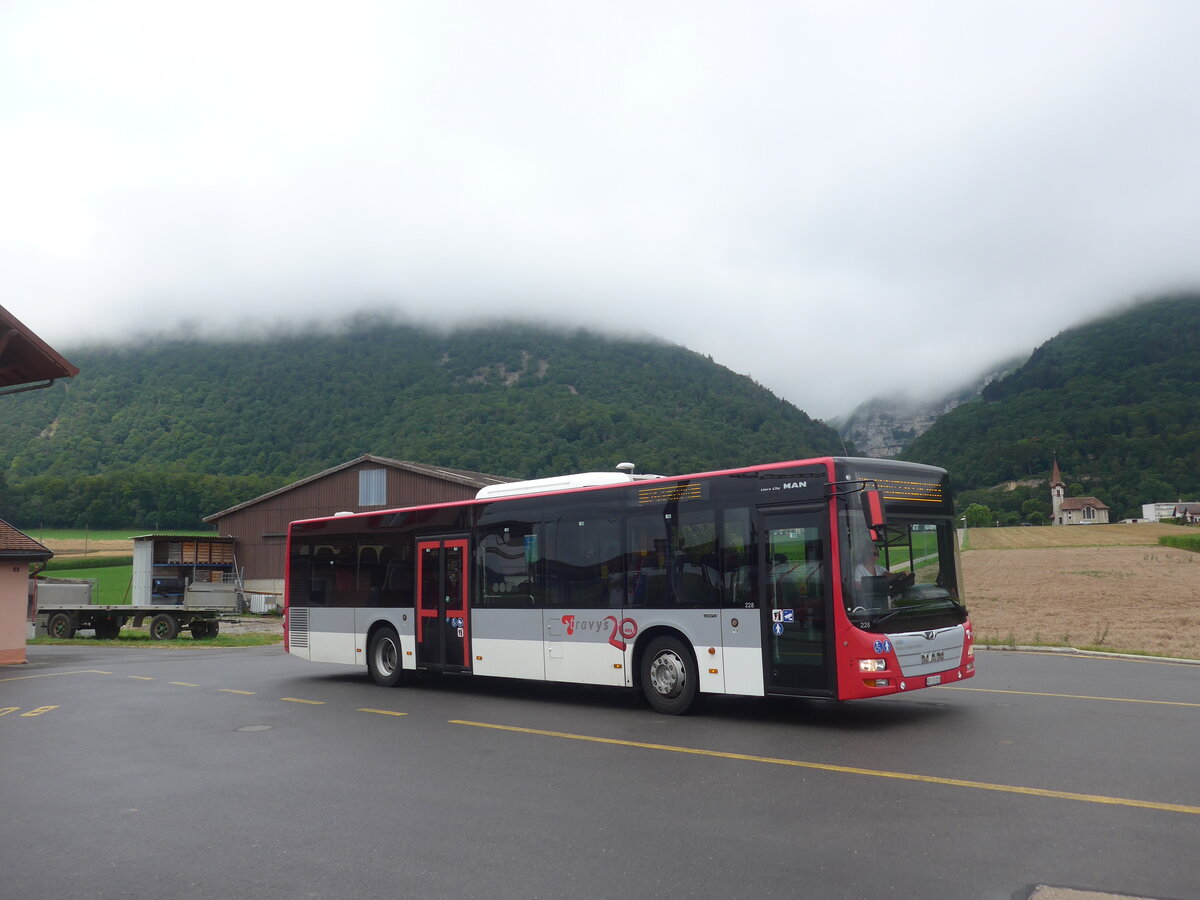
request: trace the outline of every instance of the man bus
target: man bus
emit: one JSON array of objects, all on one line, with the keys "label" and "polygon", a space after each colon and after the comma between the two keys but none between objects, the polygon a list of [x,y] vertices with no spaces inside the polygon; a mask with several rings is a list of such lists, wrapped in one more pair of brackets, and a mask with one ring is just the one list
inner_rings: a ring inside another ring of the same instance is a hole
[{"label": "man bus", "polygon": [[393,686],[417,672],[451,673],[640,688],[653,709],[675,715],[691,709],[700,694],[813,697],[843,700],[882,696],[973,677],[972,629],[961,597],[958,546],[947,476],[943,469],[898,461],[846,458],[818,458],[676,477],[636,475],[630,469],[488,486],[472,500],[293,522],[288,531],[285,648],[303,659],[365,667],[378,684]]}]

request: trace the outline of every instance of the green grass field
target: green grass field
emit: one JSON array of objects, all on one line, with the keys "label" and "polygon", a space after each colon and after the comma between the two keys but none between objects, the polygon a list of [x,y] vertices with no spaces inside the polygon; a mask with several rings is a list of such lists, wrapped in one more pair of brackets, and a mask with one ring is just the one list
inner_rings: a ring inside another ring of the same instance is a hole
[{"label": "green grass field", "polygon": [[72,569],[55,569],[47,572],[48,577],[93,580],[98,584],[92,598],[95,605],[131,604],[131,592],[132,564],[127,565],[92,568],[84,566]]}]

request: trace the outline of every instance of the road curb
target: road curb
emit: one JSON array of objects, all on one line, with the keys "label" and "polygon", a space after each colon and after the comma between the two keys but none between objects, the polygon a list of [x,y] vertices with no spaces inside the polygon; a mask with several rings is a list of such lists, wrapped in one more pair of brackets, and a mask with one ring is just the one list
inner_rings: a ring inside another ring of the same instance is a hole
[{"label": "road curb", "polygon": [[1067,647],[1053,647],[1026,645],[995,646],[974,644],[974,649],[978,651],[983,650],[997,652],[1021,652],[1054,654],[1153,662],[1200,666],[1200,659],[1162,657],[1134,654],[1086,650]]}]

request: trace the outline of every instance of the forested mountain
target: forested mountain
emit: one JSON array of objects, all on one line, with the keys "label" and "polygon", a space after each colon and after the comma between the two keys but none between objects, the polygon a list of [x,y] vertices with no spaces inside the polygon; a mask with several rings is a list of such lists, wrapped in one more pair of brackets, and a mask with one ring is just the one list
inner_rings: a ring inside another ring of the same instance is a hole
[{"label": "forested mountain", "polygon": [[16,524],[194,527],[201,516],[365,453],[515,477],[534,477],[592,469],[611,470],[619,461],[634,461],[640,470],[671,474],[843,451],[837,433],[748,379],[680,346],[514,324],[441,333],[379,317],[358,317],[335,333],[296,332],[261,341],[158,340],[142,345],[65,350],[81,374],[47,389],[4,398],[0,429],[0,509]]},{"label": "forested mountain", "polygon": [[1112,507],[1113,518],[1140,515],[1140,504],[1200,496],[1200,294],[1186,294],[1147,301],[1114,315],[1063,332],[1036,349],[1025,366],[985,387],[980,400],[962,405],[945,415],[906,449],[901,457],[943,466],[950,470],[958,488],[973,492],[996,487],[1003,482],[1030,482],[959,499],[987,503],[994,509],[1017,511],[1029,500],[1042,500],[1049,509],[1045,486],[1055,457],[1074,492],[1098,497]]}]

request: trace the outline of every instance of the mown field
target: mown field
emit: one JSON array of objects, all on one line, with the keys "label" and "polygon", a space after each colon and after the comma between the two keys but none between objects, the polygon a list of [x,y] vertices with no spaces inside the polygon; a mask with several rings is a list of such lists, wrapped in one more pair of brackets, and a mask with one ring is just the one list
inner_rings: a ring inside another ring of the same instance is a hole
[{"label": "mown field", "polygon": [[1167,535],[1198,535],[1198,529],[1162,524],[970,529],[963,555],[965,595],[978,641],[1001,646],[1039,645],[1200,659],[1200,553],[1159,545],[1158,538]]},{"label": "mown field", "polygon": [[1101,546],[1134,546],[1158,544],[1159,537],[1167,535],[1196,535],[1199,529],[1173,525],[1150,523],[1144,524],[1083,525],[1059,527],[1052,526],[987,528],[966,529],[964,533],[964,548],[974,550],[1054,548]]}]

